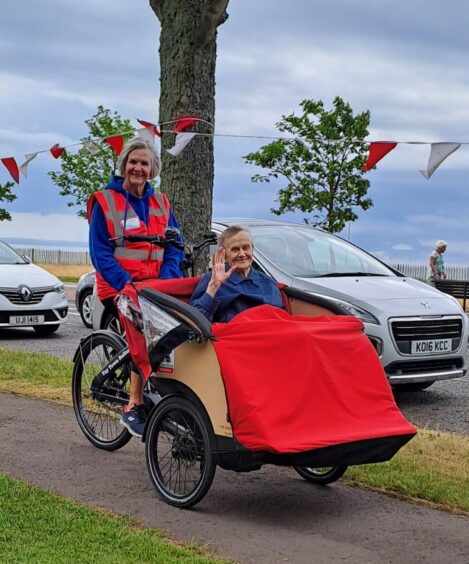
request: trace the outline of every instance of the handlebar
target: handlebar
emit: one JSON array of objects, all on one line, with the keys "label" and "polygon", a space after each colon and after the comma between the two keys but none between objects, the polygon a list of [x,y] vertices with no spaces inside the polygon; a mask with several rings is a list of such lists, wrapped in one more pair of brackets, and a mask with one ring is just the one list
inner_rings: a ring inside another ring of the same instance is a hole
[{"label": "handlebar", "polygon": [[163,247],[171,245],[183,251],[184,255],[184,259],[181,263],[181,269],[186,277],[194,274],[194,264],[200,253],[206,246],[217,243],[217,234],[211,231],[204,234],[202,239],[193,245],[186,244],[177,240],[179,233],[178,229],[166,228],[164,236],[156,235],[123,235],[115,238],[132,242],[144,242]]}]

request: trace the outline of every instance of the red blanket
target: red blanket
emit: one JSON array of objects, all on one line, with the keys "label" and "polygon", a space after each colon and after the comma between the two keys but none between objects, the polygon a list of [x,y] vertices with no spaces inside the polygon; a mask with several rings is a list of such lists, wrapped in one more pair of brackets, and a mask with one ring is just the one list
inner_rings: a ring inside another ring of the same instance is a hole
[{"label": "red blanket", "polygon": [[243,312],[226,324],[213,324],[213,332],[218,341],[214,343],[225,385],[231,422],[235,436],[241,444],[253,451],[261,450],[280,453],[291,453],[368,439],[416,433],[415,428],[408,423],[396,405],[391,390],[376,352],[362,330],[364,326],[357,318],[345,316],[310,318],[303,316],[292,316],[282,310],[268,306],[259,306]]}]

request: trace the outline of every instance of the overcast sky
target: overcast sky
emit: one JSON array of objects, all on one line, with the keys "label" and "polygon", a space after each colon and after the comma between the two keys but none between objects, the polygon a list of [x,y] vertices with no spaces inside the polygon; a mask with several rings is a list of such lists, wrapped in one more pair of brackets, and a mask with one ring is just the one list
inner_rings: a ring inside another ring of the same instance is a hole
[{"label": "overcast sky", "polygon": [[[370,140],[469,142],[468,3],[462,0],[437,1],[345,0],[229,0],[229,20],[219,28],[216,97],[216,132],[241,135],[276,135],[275,124],[283,115],[299,110],[299,102],[305,98],[322,99],[328,109],[337,94],[350,103],[356,113],[371,110]],[[128,118],[158,122],[159,77],[158,48],[160,28],[147,0],[82,0],[78,3],[61,0],[27,0],[23,2],[3,2],[0,23],[0,157],[17,156],[20,162],[24,154],[51,147],[55,143],[70,145],[88,133],[84,124],[100,103]],[[430,146],[400,145],[368,174],[374,207],[360,214],[360,218],[343,234],[372,253],[395,262],[424,262],[437,238],[448,240],[447,263],[469,264],[469,146],[462,146],[427,181],[418,171],[426,167]],[[18,199],[8,207],[14,221],[0,223],[0,236],[87,241],[87,227],[50,181],[46,171],[59,168],[50,155],[43,154],[30,164],[28,178],[15,188]],[[254,168],[245,164],[241,156],[262,146],[262,140],[222,137],[216,139],[214,217],[272,217],[268,210],[275,205],[276,187],[250,183]],[[0,184],[10,179],[6,169],[0,168]],[[301,214],[287,217],[301,222]]]}]

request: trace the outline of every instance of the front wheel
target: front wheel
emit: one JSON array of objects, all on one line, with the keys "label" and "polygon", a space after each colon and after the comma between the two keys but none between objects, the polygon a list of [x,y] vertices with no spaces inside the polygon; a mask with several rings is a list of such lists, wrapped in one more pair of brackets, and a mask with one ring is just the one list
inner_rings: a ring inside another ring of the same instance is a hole
[{"label": "front wheel", "polygon": [[91,391],[91,385],[95,376],[126,346],[122,338],[110,332],[101,332],[91,335],[80,344],[75,359],[72,378],[72,397],[75,413],[81,429],[90,442],[97,447],[108,451],[117,450],[126,444],[132,436],[120,423],[123,406],[127,404],[130,390],[130,363],[127,362],[114,368],[110,373],[98,391]]},{"label": "front wheel", "polygon": [[294,469],[299,475],[309,482],[317,484],[324,485],[334,482],[341,478],[346,471],[348,467],[346,466],[320,467],[315,468],[311,467],[305,467],[295,466]]},{"label": "front wheel", "polygon": [[195,505],[206,495],[212,483],[216,468],[213,458],[211,443],[211,428],[204,415],[200,413],[192,402],[182,397],[170,397],[160,402],[155,409],[148,425],[145,451],[147,467],[153,484],[165,502],[170,505],[182,508],[187,508]]}]

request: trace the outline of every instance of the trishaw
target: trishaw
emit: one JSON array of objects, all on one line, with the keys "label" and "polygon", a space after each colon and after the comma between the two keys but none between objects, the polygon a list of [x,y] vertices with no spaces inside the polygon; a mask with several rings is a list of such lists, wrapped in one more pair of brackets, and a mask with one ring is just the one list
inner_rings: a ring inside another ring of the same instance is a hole
[{"label": "trishaw", "polygon": [[[196,276],[174,280],[156,280],[134,284],[139,306],[126,299],[119,306],[144,337],[153,372],[145,383],[144,400],[148,416],[144,436],[146,463],[153,485],[166,503],[183,508],[194,506],[207,494],[217,467],[242,472],[257,470],[264,464],[292,466],[301,477],[315,484],[328,484],[340,478],[349,465],[380,462],[390,459],[416,432],[398,410],[376,353],[359,327],[360,323],[332,301],[291,287],[281,287],[286,310],[277,321],[256,318],[267,306],[250,309],[246,320],[227,324],[213,324],[187,303],[198,281]],[[74,409],[81,429],[90,442],[98,448],[111,451],[123,447],[132,437],[119,421],[129,396],[131,359],[128,346],[123,337],[110,331],[96,331],[82,340],[74,356],[72,391]],[[296,337],[291,335],[288,317],[312,327],[317,342],[309,360],[305,347],[299,355],[295,350]],[[286,366],[278,367],[278,352],[293,343],[282,359],[290,357]],[[166,243],[161,238],[151,237],[152,242],[159,245],[174,244],[174,237]],[[266,326],[268,335],[257,343],[258,330]],[[193,261],[194,248],[186,249],[186,263]],[[370,375],[363,374],[365,364]],[[318,322],[307,324],[308,318]]]}]

